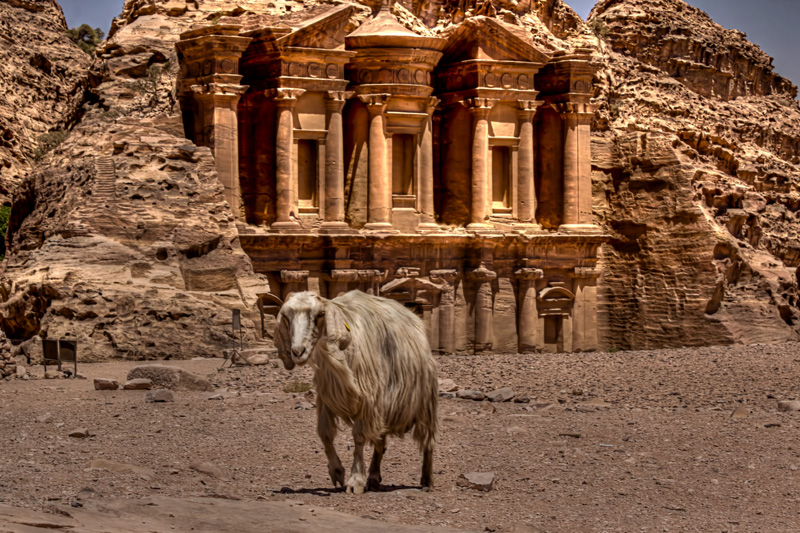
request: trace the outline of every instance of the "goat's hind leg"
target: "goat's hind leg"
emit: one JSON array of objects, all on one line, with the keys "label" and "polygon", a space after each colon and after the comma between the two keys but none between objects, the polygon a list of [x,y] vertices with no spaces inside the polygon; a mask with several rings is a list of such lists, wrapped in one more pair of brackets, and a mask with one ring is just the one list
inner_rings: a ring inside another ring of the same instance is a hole
[{"label": "goat's hind leg", "polygon": [[380,489],[380,485],[382,478],[380,472],[381,463],[386,447],[386,437],[384,434],[378,441],[374,443],[374,451],[369,470],[367,482],[367,491],[377,491]]},{"label": "goat's hind leg", "polygon": [[364,492],[366,485],[365,467],[363,454],[363,450],[366,440],[363,431],[362,422],[356,421],[353,425],[354,452],[353,463],[351,470],[351,476],[347,483],[347,493],[360,494]]},{"label": "goat's hind leg", "polygon": [[332,412],[321,402],[319,402],[318,409],[318,421],[317,432],[323,444],[325,452],[327,457],[329,474],[334,487],[338,485],[344,487],[344,482],[345,472],[340,459],[333,445],[337,430],[336,419]]}]

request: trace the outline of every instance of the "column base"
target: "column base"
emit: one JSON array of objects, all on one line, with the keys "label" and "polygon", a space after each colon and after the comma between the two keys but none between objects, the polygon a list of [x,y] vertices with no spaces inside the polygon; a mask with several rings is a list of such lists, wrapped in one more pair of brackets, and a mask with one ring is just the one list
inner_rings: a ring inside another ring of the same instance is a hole
[{"label": "column base", "polygon": [[598,235],[602,234],[602,227],[592,224],[563,224],[559,226],[558,231],[562,233],[586,235]]},{"label": "column base", "polygon": [[544,231],[541,225],[532,223],[516,223],[512,225],[513,232],[514,231],[521,234],[534,234],[543,233]]},{"label": "column base", "polygon": [[391,223],[383,222],[373,222],[365,224],[364,230],[371,231],[378,233],[398,233],[400,232],[394,229]]},{"label": "column base", "polygon": [[271,225],[268,231],[271,233],[309,233],[299,223],[292,221],[283,221],[279,222],[276,222]]},{"label": "column base", "polygon": [[417,232],[421,234],[425,234],[436,233],[441,232],[441,228],[438,224],[430,222],[426,222],[424,223],[420,223],[417,227]]},{"label": "column base", "polygon": [[471,223],[464,228],[470,232],[478,234],[502,234],[503,232],[491,224],[481,223]]},{"label": "column base", "polygon": [[325,234],[329,235],[336,234],[355,234],[359,231],[350,227],[347,223],[340,221],[329,221],[322,223],[318,231],[319,234]]}]

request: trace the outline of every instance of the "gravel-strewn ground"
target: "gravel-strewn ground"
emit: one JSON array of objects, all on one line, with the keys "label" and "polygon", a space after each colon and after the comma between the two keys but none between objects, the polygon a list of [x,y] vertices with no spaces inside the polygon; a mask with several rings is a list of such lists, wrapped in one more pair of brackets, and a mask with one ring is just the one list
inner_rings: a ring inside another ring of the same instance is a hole
[{"label": "gravel-strewn ground", "polygon": [[[332,490],[321,445],[315,433],[315,414],[303,395],[282,392],[288,382],[311,382],[309,368],[289,372],[271,365],[216,371],[223,360],[168,362],[211,377],[226,399],[208,400],[210,393],[178,392],[174,403],[147,404],[144,391],[94,391],[91,377],[123,379],[135,363],[123,362],[80,366],[88,380],[21,380],[0,383],[0,409],[2,413],[0,499],[8,504],[45,509],[93,498],[135,498],[153,494],[296,501],[387,521],[455,526],[482,531],[800,531],[800,413],[778,413],[777,400],[800,398],[800,344],[585,354],[460,356],[439,357],[440,377],[452,379],[463,388],[493,389],[507,386],[532,398],[529,404],[443,399],[440,403],[441,437],[435,460],[435,491],[419,492],[420,457],[412,439],[390,439],[384,463],[382,492],[355,496]],[[456,486],[458,475],[471,472],[494,472],[494,491],[481,492]],[[343,461],[349,468],[351,438],[345,427],[336,442]],[[67,436],[75,428],[87,428],[93,436],[84,440]],[[730,415],[741,405],[751,414],[741,419]]]}]

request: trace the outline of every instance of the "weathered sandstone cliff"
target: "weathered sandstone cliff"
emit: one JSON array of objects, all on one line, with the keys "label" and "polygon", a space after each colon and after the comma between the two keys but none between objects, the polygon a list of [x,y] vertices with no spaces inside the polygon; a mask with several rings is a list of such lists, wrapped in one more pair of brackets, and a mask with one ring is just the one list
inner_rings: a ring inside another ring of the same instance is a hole
[{"label": "weathered sandstone cliff", "polygon": [[595,83],[599,102],[593,146],[595,194],[595,211],[613,239],[604,249],[604,273],[600,283],[605,299],[600,318],[606,345],[624,348],[743,342],[777,342],[796,337],[798,244],[797,237],[798,186],[800,179],[800,117],[795,86],[772,71],[771,59],[737,31],[721,28],[704,13],[680,0],[605,0],[595,7],[588,21],[598,34],[604,67]]},{"label": "weathered sandstone cliff", "polygon": [[61,8],[55,0],[1,0],[0,5],[0,107],[0,203],[9,203],[11,190],[35,164],[39,136],[63,128],[74,119],[84,96],[86,71],[92,59],[79,49],[65,34],[67,27]]}]

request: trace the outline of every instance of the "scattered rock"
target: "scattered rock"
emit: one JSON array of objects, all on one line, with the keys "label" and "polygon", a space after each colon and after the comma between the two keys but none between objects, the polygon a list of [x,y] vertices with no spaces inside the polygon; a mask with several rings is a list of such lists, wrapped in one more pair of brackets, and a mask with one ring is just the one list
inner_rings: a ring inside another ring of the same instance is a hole
[{"label": "scattered rock", "polygon": [[26,368],[20,365],[17,365],[16,370],[16,374],[17,378],[22,379],[24,379],[29,376]]},{"label": "scattered rock", "polygon": [[611,404],[605,402],[599,399],[591,399],[581,403],[578,406],[578,410],[583,412],[587,412],[607,409],[611,407]]},{"label": "scattered rock", "polygon": [[41,423],[46,423],[51,422],[53,418],[52,414],[48,413],[46,413],[36,418],[36,422]]},{"label": "scattered rock", "polygon": [[456,392],[459,388],[457,384],[451,379],[438,379],[438,388],[440,392]]},{"label": "scattered rock", "polygon": [[481,402],[481,410],[490,414],[494,414],[497,410],[496,406],[489,402],[491,401],[487,399]]},{"label": "scattered rock", "polygon": [[104,459],[96,459],[90,463],[90,469],[97,470],[103,470],[116,473],[132,473],[145,480],[152,480],[155,476],[155,472],[148,468],[136,465],[120,463]]},{"label": "scattered rock", "polygon": [[165,389],[158,389],[156,390],[152,390],[147,392],[146,397],[146,402],[150,403],[163,402],[174,402],[174,397],[173,393],[169,390]]},{"label": "scattered rock", "polygon": [[778,402],[778,410],[782,412],[795,412],[800,411],[800,401],[796,400],[783,400]]},{"label": "scattered rock", "polygon": [[457,486],[473,489],[475,490],[487,492],[492,490],[495,474],[493,473],[469,473],[465,474],[461,474],[457,481]]},{"label": "scattered rock", "polygon": [[78,428],[80,429],[76,429],[72,430],[69,434],[69,437],[76,438],[87,438],[92,435],[91,434],[88,429],[84,428]]},{"label": "scattered rock", "polygon": [[314,409],[314,405],[308,402],[303,401],[298,403],[295,407],[295,409],[310,410]]},{"label": "scattered rock", "polygon": [[487,399],[492,402],[507,402],[512,400],[515,395],[514,391],[511,388],[505,387],[485,394]]},{"label": "scattered rock", "polygon": [[483,401],[486,397],[483,391],[477,390],[460,390],[456,392],[456,397],[460,399],[464,399],[478,401]]},{"label": "scattered rock", "polygon": [[530,403],[530,399],[527,395],[523,394],[518,394],[520,395],[515,396],[512,401],[515,403],[526,403],[524,404]]},{"label": "scattered rock", "polygon": [[220,480],[225,480],[229,479],[227,473],[219,466],[211,462],[194,462],[189,465],[189,468],[198,472]]},{"label": "scattered rock", "polygon": [[208,397],[208,400],[224,400],[224,396],[221,394],[215,394]]},{"label": "scattered rock", "polygon": [[142,378],[137,378],[129,380],[123,385],[123,389],[128,390],[148,390],[152,389],[152,382],[150,379]]},{"label": "scattered rock", "polygon": [[165,389],[208,392],[213,391],[213,387],[209,380],[201,376],[194,374],[176,366],[170,366],[158,364],[136,366],[128,373],[127,380],[133,380],[139,378],[150,379],[153,386]]},{"label": "scattered rock", "polygon": [[60,372],[56,370],[47,370],[44,375],[44,379],[60,379],[64,377],[63,373]]},{"label": "scattered rock", "polygon": [[743,419],[749,417],[751,413],[748,409],[743,406],[739,406],[732,412],[731,417],[733,419]]},{"label": "scattered rock", "polygon": [[99,391],[106,390],[116,390],[119,388],[119,384],[116,380],[104,378],[94,378],[94,388]]}]

